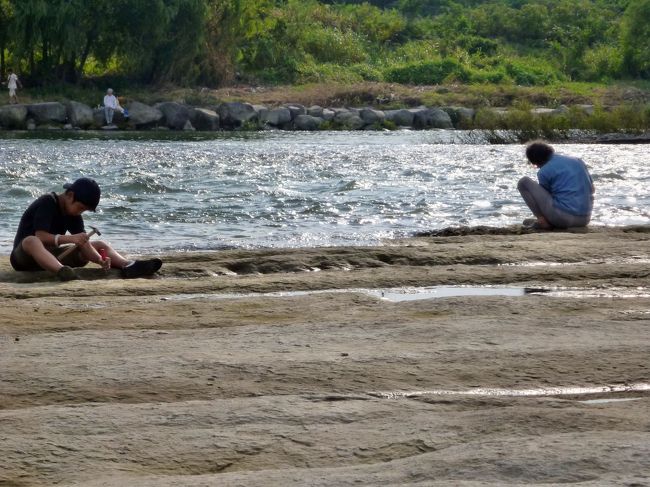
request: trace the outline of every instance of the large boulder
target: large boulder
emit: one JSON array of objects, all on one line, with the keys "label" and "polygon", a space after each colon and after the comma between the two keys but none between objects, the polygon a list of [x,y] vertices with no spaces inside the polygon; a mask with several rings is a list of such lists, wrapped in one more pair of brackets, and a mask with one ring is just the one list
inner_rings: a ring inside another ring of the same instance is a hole
[{"label": "large boulder", "polygon": [[13,129],[21,129],[25,127],[28,113],[27,107],[24,105],[7,105],[3,106],[0,106],[0,125],[2,128]]},{"label": "large boulder", "polygon": [[215,111],[204,108],[192,108],[189,112],[189,119],[193,127],[200,131],[211,131],[218,130],[219,126],[219,115]]},{"label": "large boulder", "polygon": [[385,112],[386,120],[393,122],[395,125],[405,127],[411,127],[413,124],[414,114],[410,110],[404,109],[400,109],[396,110],[390,110]]},{"label": "large boulder", "polygon": [[221,125],[231,128],[237,128],[241,127],[248,122],[252,122],[257,121],[258,113],[252,105],[248,103],[238,102],[226,102],[218,106],[217,111],[220,118]]},{"label": "large boulder", "polygon": [[307,109],[307,114],[316,117],[322,117],[324,109],[321,106],[317,105],[313,105]]},{"label": "large boulder", "polygon": [[365,108],[360,111],[359,115],[366,125],[370,125],[381,124],[385,119],[385,113],[382,111],[369,108]]},{"label": "large boulder", "polygon": [[[93,117],[93,121],[91,125],[97,128],[101,128],[107,126],[105,115],[105,111],[104,107],[99,107],[101,108],[92,109]],[[112,125],[120,126],[124,126],[127,121],[128,121],[121,112],[115,111],[113,115]]]},{"label": "large boulder", "polygon": [[360,129],[364,127],[365,123],[357,113],[357,112],[349,110],[337,110],[335,118],[334,116],[334,121],[338,123],[345,128],[352,130],[356,130]]},{"label": "large boulder", "polygon": [[66,122],[67,118],[67,113],[66,108],[62,103],[54,102],[46,102],[44,103],[40,103],[27,105],[28,115],[39,125],[58,123],[62,124]]},{"label": "large boulder", "polygon": [[190,108],[177,102],[164,102],[155,104],[153,108],[161,111],[163,115],[163,119],[159,123],[163,124],[172,129],[177,130],[183,130],[187,122],[190,118]]},{"label": "large boulder", "polygon": [[289,110],[291,114],[292,119],[294,119],[298,116],[307,114],[307,110],[303,105],[297,104],[292,104],[287,107]]},{"label": "large boulder", "polygon": [[476,110],[470,108],[460,107],[443,107],[442,109],[450,116],[452,123],[455,128],[462,128],[469,127],[473,121],[476,114]]},{"label": "large boulder", "polygon": [[86,128],[94,124],[93,109],[82,103],[73,101],[66,102],[67,117],[69,122],[73,127]]},{"label": "large boulder", "polygon": [[[324,108],[320,117],[327,121],[330,121],[334,119],[336,115],[335,111],[332,110],[327,108]],[[311,115],[313,116],[317,116],[312,113]]]},{"label": "large boulder", "polygon": [[268,124],[274,126],[281,126],[288,123],[292,120],[292,115],[290,109],[286,107],[273,108],[275,109],[268,110],[260,116],[260,121]]},{"label": "large boulder", "polygon": [[159,110],[155,108],[139,102],[135,101],[129,103],[127,107],[129,114],[129,124],[134,127],[139,128],[144,128],[156,126],[163,118],[163,113]]},{"label": "large boulder", "polygon": [[297,130],[313,131],[319,129],[324,121],[322,118],[304,114],[297,116],[294,121],[294,125]]},{"label": "large boulder", "polygon": [[413,126],[419,129],[432,128],[449,129],[453,129],[453,124],[448,113],[439,108],[419,108],[417,109],[412,109],[414,116]]}]

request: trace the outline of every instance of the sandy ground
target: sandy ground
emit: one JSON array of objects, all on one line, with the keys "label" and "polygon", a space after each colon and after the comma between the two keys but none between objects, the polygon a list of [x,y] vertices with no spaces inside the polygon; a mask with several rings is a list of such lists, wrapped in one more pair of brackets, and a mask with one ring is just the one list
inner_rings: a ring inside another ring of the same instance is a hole
[{"label": "sandy ground", "polygon": [[[5,256],[0,263],[0,486],[54,485],[165,486],[245,486],[504,485],[578,483],[585,485],[650,486],[650,227],[594,228],[587,233],[525,233],[515,227],[501,230],[471,229],[384,243],[378,247],[240,251],[169,254],[159,277],[126,281],[95,268],[82,270],[83,280],[60,284],[44,273],[24,274],[12,271]],[[439,285],[509,286],[554,289],[552,294],[531,294],[519,297],[477,296],[393,302],[363,293],[360,289]],[[609,386],[639,390],[585,394],[561,388]],[[357,289],[357,291],[278,295],[264,293]]]}]

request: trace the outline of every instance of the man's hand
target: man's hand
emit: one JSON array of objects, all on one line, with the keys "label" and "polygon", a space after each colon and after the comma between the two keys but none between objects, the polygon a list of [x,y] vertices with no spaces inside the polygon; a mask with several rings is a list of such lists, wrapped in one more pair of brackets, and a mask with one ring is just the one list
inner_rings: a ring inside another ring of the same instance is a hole
[{"label": "man's hand", "polygon": [[67,239],[70,241],[66,243],[72,243],[80,247],[84,246],[88,242],[90,238],[87,234],[87,233],[82,232],[80,233],[74,234],[67,237]]},{"label": "man's hand", "polygon": [[105,257],[100,263],[100,264],[103,270],[107,272],[111,269],[111,261],[110,257]]}]

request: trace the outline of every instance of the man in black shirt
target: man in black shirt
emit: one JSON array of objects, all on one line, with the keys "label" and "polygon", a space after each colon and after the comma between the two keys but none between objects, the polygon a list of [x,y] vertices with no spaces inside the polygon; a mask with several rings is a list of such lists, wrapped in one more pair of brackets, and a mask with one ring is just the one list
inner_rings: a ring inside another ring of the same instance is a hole
[{"label": "man in black shirt", "polygon": [[[47,270],[55,273],[60,279],[65,281],[78,278],[72,267],[83,267],[89,262],[95,262],[106,270],[113,268],[121,269],[123,277],[130,278],[152,275],[161,268],[162,260],[156,259],[131,261],[123,257],[107,243],[99,240],[89,242],[89,237],[85,231],[82,213],[89,210],[95,211],[100,199],[101,191],[97,183],[90,178],[79,178],[74,183],[64,185],[65,192],[57,194],[53,192],[40,197],[31,204],[22,216],[14,242],[14,246],[10,259],[12,266],[18,271],[32,271]],[[72,244],[77,248],[60,261],[57,257],[70,246],[65,244]],[[100,253],[106,255],[104,259]]]}]

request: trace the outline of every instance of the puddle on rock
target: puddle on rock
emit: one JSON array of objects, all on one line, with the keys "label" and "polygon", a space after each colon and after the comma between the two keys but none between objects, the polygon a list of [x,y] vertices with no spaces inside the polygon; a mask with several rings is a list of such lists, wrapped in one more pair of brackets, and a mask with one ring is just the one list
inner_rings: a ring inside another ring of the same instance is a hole
[{"label": "puddle on rock", "polygon": [[393,302],[397,302],[441,298],[465,296],[523,296],[529,294],[540,294],[549,292],[548,290],[540,288],[508,287],[474,286],[432,286],[430,287],[409,287],[378,289],[362,288],[316,290],[308,291],[286,291],[263,293],[235,293],[231,294],[221,293],[178,294],[161,297],[162,300],[180,300],[205,298],[212,299],[236,299],[262,297],[291,297],[335,293],[356,293],[363,294]]},{"label": "puddle on rock", "polygon": [[431,286],[427,287],[408,287],[377,289],[363,288],[314,290],[308,291],[283,291],[263,293],[214,293],[176,294],[155,298],[162,300],[221,299],[266,298],[276,298],[338,293],[351,293],[364,294],[391,302],[398,302],[455,297],[476,297],[495,296],[518,297],[529,295],[542,295],[552,297],[587,298],[629,298],[650,297],[650,289],[645,287],[596,289],[582,288],[550,288],[479,286]]},{"label": "puddle on rock", "polygon": [[610,403],[618,402],[622,402],[637,401],[645,398],[638,397],[636,398],[615,398],[595,399],[579,401],[584,404],[595,405]]},{"label": "puddle on rock", "polygon": [[490,388],[480,388],[456,391],[452,390],[439,389],[415,391],[384,391],[369,393],[373,396],[388,399],[413,398],[431,396],[480,396],[503,397],[532,397],[555,396],[573,396],[630,392],[643,392],[650,391],[650,383],[635,383],[633,384],[625,384],[584,387],[555,387],[524,389]]},{"label": "puddle on rock", "polygon": [[394,302],[398,302],[429,299],[466,296],[523,296],[527,294],[538,293],[543,293],[547,291],[542,289],[511,287],[499,287],[477,286],[473,287],[467,286],[451,286],[447,287],[441,286],[435,286],[433,287],[398,288],[382,290],[376,290],[366,289],[362,291],[367,294]]}]

